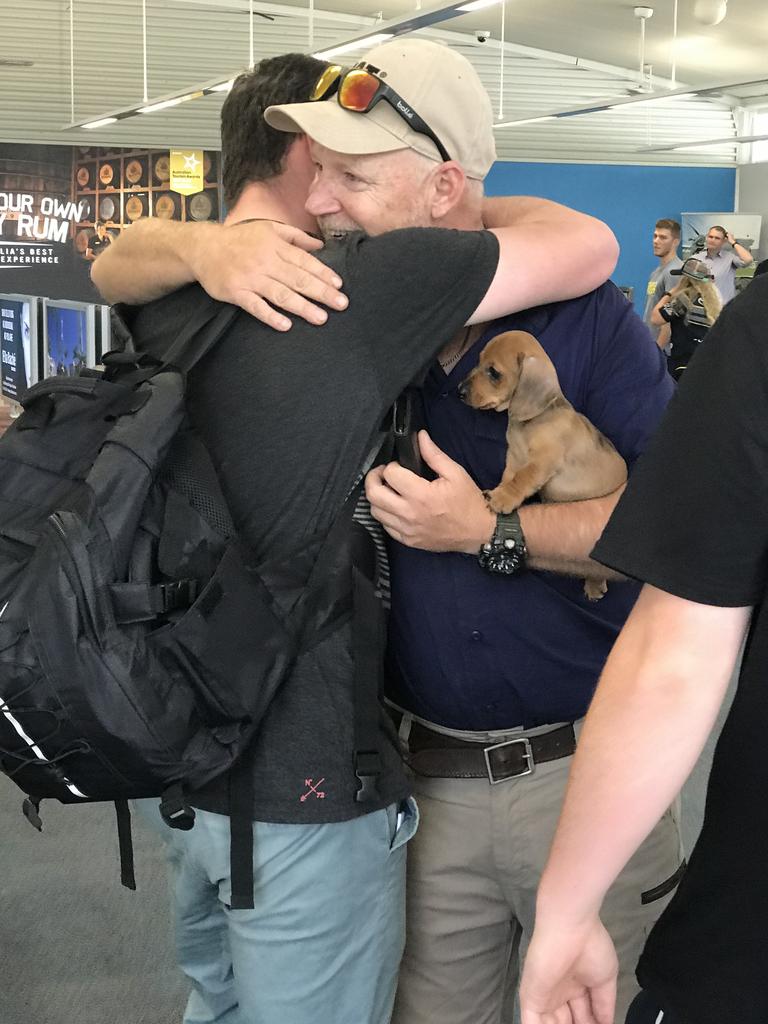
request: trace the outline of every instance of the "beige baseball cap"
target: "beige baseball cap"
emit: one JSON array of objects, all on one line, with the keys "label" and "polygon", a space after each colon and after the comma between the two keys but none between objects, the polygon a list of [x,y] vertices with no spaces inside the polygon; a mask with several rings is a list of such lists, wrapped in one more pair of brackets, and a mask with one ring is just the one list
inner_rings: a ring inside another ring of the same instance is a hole
[{"label": "beige baseball cap", "polygon": [[[389,41],[374,48],[363,59],[378,70],[380,76],[425,122],[441,142],[451,158],[461,165],[468,177],[483,180],[496,158],[492,110],[489,97],[475,70],[466,58],[443,44],[417,38],[405,38]],[[268,124],[281,131],[303,133],[327,148],[341,153],[359,155],[393,151],[409,148],[435,161],[443,161],[429,136],[414,132],[407,120],[386,101],[379,101],[369,113],[362,114],[342,109],[334,94],[329,100],[271,106],[264,112]]]}]

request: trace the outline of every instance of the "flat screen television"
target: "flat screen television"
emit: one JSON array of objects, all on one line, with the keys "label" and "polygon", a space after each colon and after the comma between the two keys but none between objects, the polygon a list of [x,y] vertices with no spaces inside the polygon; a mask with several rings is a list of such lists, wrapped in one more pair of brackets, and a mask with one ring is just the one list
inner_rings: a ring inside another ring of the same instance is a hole
[{"label": "flat screen television", "polygon": [[66,300],[45,300],[43,362],[43,376],[76,376],[83,368],[96,366],[95,322],[95,307],[91,304]]},{"label": "flat screen television", "polygon": [[40,299],[36,296],[13,294],[0,294],[0,393],[6,398],[18,403],[26,390],[39,380],[38,328]]}]

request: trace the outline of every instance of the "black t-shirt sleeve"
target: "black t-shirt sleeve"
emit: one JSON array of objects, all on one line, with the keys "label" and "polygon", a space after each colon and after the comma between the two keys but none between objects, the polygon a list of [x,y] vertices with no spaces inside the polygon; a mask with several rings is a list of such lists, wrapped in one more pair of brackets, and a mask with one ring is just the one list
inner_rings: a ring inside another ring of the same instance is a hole
[{"label": "black t-shirt sleeve", "polygon": [[592,555],[599,562],[675,595],[703,604],[738,607],[753,604],[763,597],[768,569],[768,351],[764,326],[768,317],[768,279],[762,289],[758,281],[726,308],[691,363],[646,454],[639,460],[626,490]]},{"label": "black t-shirt sleeve", "polygon": [[343,286],[350,297],[350,309],[375,366],[382,395],[386,403],[391,402],[408,382],[438,353],[475,310],[491,284],[498,265],[499,247],[497,237],[488,231],[462,231],[442,229],[405,229],[374,237],[359,237],[348,255]]}]

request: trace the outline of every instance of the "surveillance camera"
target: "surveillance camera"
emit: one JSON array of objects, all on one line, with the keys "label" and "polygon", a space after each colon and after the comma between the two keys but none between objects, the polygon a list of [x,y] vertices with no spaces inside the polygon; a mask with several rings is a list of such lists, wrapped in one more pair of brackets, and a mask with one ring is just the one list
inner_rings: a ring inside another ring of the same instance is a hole
[{"label": "surveillance camera", "polygon": [[477,43],[486,43],[491,35],[491,30],[475,30],[475,36]]}]

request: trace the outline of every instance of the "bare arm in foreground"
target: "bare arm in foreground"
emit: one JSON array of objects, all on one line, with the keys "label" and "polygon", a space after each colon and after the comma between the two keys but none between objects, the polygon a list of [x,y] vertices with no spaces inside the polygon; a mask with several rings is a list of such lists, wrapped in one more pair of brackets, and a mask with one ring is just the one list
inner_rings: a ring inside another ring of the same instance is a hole
[{"label": "bare arm in foreground", "polygon": [[324,323],[328,314],[315,302],[337,309],[346,308],[347,300],[339,291],[341,281],[337,274],[310,254],[322,248],[322,242],[300,230],[271,221],[246,222],[229,225],[213,223],[181,223],[150,218],[137,221],[107,249],[93,267],[92,278],[107,302],[137,304],[152,301],[197,280],[213,298],[238,305],[260,320],[278,330],[288,330],[292,322],[273,305],[316,324]]},{"label": "bare arm in foreground", "polygon": [[[197,279],[213,298],[236,304],[277,330],[288,330],[292,323],[275,306],[315,324],[324,323],[328,315],[317,303],[341,310],[348,304],[338,290],[342,283],[335,273],[311,255],[323,243],[296,229],[270,222],[232,224],[182,224],[150,218],[136,222],[94,264],[93,280],[107,301],[137,303],[151,301]],[[470,320],[475,323],[551,301],[582,295],[606,281],[615,266],[619,249],[612,231],[599,220],[547,200],[511,197],[485,200],[483,214],[500,241],[499,266],[488,292]],[[556,246],[573,255],[561,258],[558,274],[548,274],[552,251]]]},{"label": "bare arm in foreground", "polygon": [[599,919],[600,906],[608,888],[675,797],[693,767],[714,724],[749,623],[750,609],[716,607],[687,601],[646,585],[608,660],[579,741],[561,819],[539,888],[535,930],[526,961],[521,988],[522,1024],[613,1024],[616,965],[612,944]]}]

